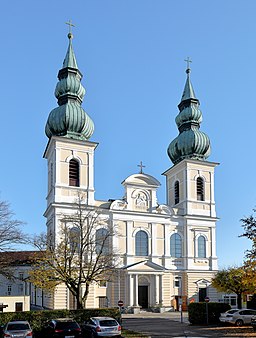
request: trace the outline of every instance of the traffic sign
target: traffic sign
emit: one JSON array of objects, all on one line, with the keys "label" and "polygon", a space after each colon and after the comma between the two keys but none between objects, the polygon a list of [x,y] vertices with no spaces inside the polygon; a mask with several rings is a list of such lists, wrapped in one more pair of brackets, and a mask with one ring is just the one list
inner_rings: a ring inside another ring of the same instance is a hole
[{"label": "traffic sign", "polygon": [[205,300],[206,304],[207,303],[211,300],[210,299],[207,295],[204,300]]},{"label": "traffic sign", "polygon": [[124,305],[124,302],[121,300],[118,301],[118,306],[121,307]]}]

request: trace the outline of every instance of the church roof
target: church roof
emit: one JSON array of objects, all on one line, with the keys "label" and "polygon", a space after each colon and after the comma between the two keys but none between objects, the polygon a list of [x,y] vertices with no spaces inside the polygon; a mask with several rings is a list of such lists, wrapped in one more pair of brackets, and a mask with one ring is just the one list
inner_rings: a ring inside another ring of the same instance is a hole
[{"label": "church roof", "polygon": [[179,111],[180,111],[175,120],[179,131],[179,134],[170,144],[167,151],[170,158],[173,163],[176,164],[185,159],[206,160],[210,154],[210,142],[209,138],[206,134],[199,130],[202,119],[202,114],[199,108],[200,103],[195,94],[192,84],[190,80],[190,68],[188,67],[186,71],[187,77],[183,93],[180,104],[178,105]]},{"label": "church roof", "polygon": [[59,71],[58,76],[59,81],[56,86],[55,93],[59,106],[51,111],[48,118],[45,129],[46,135],[50,138],[53,136],[61,136],[81,140],[88,140],[94,132],[94,126],[93,122],[86,112],[83,109],[81,105],[85,94],[85,90],[81,83],[82,75],[78,68],[75,55],[72,44],[73,35],[70,33],[68,34],[69,42],[68,49],[64,60],[62,69]]},{"label": "church roof", "polygon": [[3,263],[6,265],[14,266],[18,266],[31,265],[36,259],[41,257],[43,254],[43,252],[37,251],[7,251],[5,252],[1,252],[0,259],[0,264]]}]

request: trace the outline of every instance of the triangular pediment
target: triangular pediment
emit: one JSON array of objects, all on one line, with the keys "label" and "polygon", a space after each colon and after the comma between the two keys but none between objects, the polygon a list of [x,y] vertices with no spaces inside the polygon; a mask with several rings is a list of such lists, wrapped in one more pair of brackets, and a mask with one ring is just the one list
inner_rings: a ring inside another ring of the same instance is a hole
[{"label": "triangular pediment", "polygon": [[195,282],[196,283],[198,287],[205,288],[211,285],[211,282],[205,279],[201,279]]},{"label": "triangular pediment", "polygon": [[132,271],[147,272],[162,272],[167,270],[162,266],[147,260],[143,261],[141,261],[127,266],[122,268],[128,271]]}]

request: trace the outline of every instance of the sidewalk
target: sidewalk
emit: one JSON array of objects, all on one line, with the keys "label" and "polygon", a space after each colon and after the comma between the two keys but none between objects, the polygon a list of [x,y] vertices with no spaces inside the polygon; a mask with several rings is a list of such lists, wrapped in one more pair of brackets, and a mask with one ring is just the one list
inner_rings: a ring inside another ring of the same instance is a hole
[{"label": "sidewalk", "polygon": [[188,312],[182,312],[182,319],[181,317],[181,313],[179,312],[173,312],[155,313],[146,311],[142,311],[138,314],[122,314],[122,318],[146,318],[168,318],[174,321],[178,322],[189,323],[188,318]]}]

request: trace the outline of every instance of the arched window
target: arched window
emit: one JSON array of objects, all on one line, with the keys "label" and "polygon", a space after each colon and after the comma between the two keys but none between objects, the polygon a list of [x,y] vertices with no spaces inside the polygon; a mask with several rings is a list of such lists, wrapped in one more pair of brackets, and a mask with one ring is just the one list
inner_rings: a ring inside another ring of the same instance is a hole
[{"label": "arched window", "polygon": [[70,251],[73,253],[78,252],[80,249],[80,230],[76,227],[74,227],[69,230],[69,239]]},{"label": "arched window", "polygon": [[202,177],[198,177],[196,181],[197,198],[197,200],[202,201],[204,201],[204,181]]},{"label": "arched window", "polygon": [[179,258],[182,257],[182,243],[181,236],[178,234],[176,233],[172,235],[170,239],[170,255],[173,257]]},{"label": "arched window", "polygon": [[179,181],[176,181],[174,185],[174,190],[175,204],[178,204],[180,199],[179,185]]},{"label": "arched window", "polygon": [[108,254],[110,251],[110,237],[109,232],[108,230],[104,228],[99,228],[101,229],[96,230],[96,253],[99,254]]},{"label": "arched window", "polygon": [[80,184],[79,179],[79,162],[77,160],[73,159],[71,159],[69,163],[69,185],[72,186],[77,186],[77,188]]},{"label": "arched window", "polygon": [[146,232],[141,230],[137,232],[135,236],[135,255],[140,256],[148,256],[148,236]]},{"label": "arched window", "polygon": [[206,242],[205,237],[201,235],[201,236],[198,237],[198,257],[201,258],[206,258]]}]

